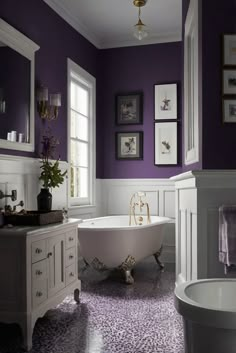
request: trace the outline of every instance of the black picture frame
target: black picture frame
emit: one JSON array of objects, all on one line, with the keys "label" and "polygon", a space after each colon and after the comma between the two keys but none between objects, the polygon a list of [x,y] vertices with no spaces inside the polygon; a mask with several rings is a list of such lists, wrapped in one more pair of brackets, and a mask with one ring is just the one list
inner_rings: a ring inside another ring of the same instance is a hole
[{"label": "black picture frame", "polygon": [[230,97],[223,97],[222,103],[223,123],[226,124],[235,124],[236,122],[236,96],[231,96],[233,97],[228,96]]},{"label": "black picture frame", "polygon": [[142,124],[143,122],[143,96],[141,92],[137,92],[139,93],[123,94],[117,94],[116,97],[116,125],[134,125]]},{"label": "black picture frame", "polygon": [[236,65],[236,57],[235,53],[236,45],[236,34],[229,33],[225,33],[223,36],[223,65],[226,66],[231,66],[231,67]]},{"label": "black picture frame", "polygon": [[116,159],[121,160],[142,160],[143,158],[143,132],[141,131],[134,131],[130,132],[124,131],[126,132],[116,132],[116,136],[115,140],[116,146],[115,150],[116,152]]}]

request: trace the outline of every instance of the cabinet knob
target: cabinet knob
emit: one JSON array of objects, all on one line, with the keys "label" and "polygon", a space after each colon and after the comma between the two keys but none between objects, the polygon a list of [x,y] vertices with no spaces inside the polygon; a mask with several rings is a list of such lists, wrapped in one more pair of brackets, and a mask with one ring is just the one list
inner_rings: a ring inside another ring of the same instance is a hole
[{"label": "cabinet knob", "polygon": [[44,294],[40,291],[37,291],[36,294],[37,297],[40,297]]},{"label": "cabinet knob", "polygon": [[69,259],[73,259],[75,257],[73,255],[69,255]]},{"label": "cabinet knob", "polygon": [[40,270],[36,270],[36,275],[40,276],[41,274],[42,276],[42,271]]},{"label": "cabinet knob", "polygon": [[52,256],[52,252],[49,252],[48,255],[48,257]]},{"label": "cabinet knob", "polygon": [[73,237],[69,237],[69,241],[73,241],[74,238]]},{"label": "cabinet knob", "polygon": [[69,276],[72,277],[74,277],[74,273],[72,271]]},{"label": "cabinet knob", "polygon": [[36,248],[35,253],[39,254],[42,253],[42,249],[38,248]]}]

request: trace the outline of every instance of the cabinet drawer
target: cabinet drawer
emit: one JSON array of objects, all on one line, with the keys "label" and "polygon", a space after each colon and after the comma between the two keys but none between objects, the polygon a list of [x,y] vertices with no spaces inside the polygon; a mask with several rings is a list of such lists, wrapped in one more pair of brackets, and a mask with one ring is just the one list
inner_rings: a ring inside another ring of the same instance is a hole
[{"label": "cabinet drawer", "polygon": [[33,284],[32,293],[32,303],[34,308],[41,304],[42,303],[47,299],[47,280],[45,279],[46,280],[37,281],[37,282],[34,286]]},{"label": "cabinet drawer", "polygon": [[43,260],[33,264],[32,267],[32,278],[33,284],[38,281],[39,281],[43,280],[47,278],[47,268],[46,259]]},{"label": "cabinet drawer", "polygon": [[32,249],[31,247],[32,253],[32,263],[34,263],[41,260],[46,258],[46,240],[41,240],[32,243]]},{"label": "cabinet drawer", "polygon": [[67,267],[75,262],[75,255],[76,257],[75,247],[69,249],[67,249],[66,252],[65,262],[66,266]]},{"label": "cabinet drawer", "polygon": [[70,248],[75,246],[76,242],[77,230],[72,230],[66,233],[66,249]]},{"label": "cabinet drawer", "polygon": [[76,280],[76,263],[73,264],[66,268],[66,286]]}]

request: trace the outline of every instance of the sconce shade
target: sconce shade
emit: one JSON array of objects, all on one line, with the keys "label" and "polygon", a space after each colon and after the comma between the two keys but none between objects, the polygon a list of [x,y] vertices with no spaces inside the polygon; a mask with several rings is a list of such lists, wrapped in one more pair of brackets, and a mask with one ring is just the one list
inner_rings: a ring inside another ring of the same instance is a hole
[{"label": "sconce shade", "polygon": [[6,102],[4,96],[4,89],[2,88],[0,88],[0,114],[2,114],[6,113]]},{"label": "sconce shade", "polygon": [[40,87],[39,89],[38,87],[37,94],[37,101],[48,101],[48,88],[44,87]]},{"label": "sconce shade", "polygon": [[57,94],[50,94],[50,105],[53,106],[57,107],[61,106],[61,94],[59,93],[55,93]]},{"label": "sconce shade", "polygon": [[5,101],[0,99],[0,114],[2,114],[6,113],[6,102]]},{"label": "sconce shade", "polygon": [[[58,116],[58,109],[61,105],[61,95],[60,93],[52,94],[48,95],[48,89],[49,88],[44,87],[40,87],[37,91],[37,110],[41,118],[47,120],[56,120]],[[48,101],[48,97],[49,95],[49,104]]]}]

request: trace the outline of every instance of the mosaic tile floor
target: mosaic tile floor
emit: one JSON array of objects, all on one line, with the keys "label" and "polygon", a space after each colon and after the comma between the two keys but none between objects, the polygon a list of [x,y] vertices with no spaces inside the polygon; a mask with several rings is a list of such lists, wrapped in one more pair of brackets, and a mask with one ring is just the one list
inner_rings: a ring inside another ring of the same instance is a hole
[{"label": "mosaic tile floor", "polygon": [[[30,353],[183,353],[183,334],[181,317],[176,312],[173,303],[174,271],[168,270],[161,274],[155,262],[146,261],[136,266],[134,274],[135,281],[134,285],[127,285],[123,283],[121,276],[117,273],[107,274],[99,274],[90,269],[85,270],[81,276],[82,282],[81,304],[77,305],[71,297],[67,297],[62,304],[50,311],[42,318],[37,321],[33,336],[33,347]],[[21,339],[17,325],[0,325],[0,353],[21,353],[25,351],[20,347]]]}]

